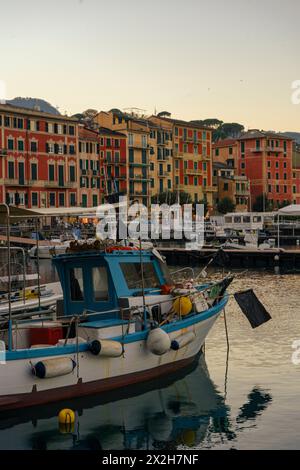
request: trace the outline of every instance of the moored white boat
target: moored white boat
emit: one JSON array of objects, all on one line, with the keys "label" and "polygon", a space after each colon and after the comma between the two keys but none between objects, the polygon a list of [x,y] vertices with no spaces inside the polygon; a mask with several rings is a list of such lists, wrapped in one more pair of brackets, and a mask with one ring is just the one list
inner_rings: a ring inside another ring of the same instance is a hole
[{"label": "moored white boat", "polygon": [[11,324],[2,338],[6,345],[5,357],[6,363],[0,370],[0,409],[21,408],[109,390],[166,375],[191,363],[200,350],[208,333],[227,302],[228,297],[225,291],[231,279],[226,279],[214,285],[192,285],[176,290],[171,282],[165,264],[150,251],[142,251],[122,246],[111,246],[103,250],[78,251],[54,256],[53,261],[58,271],[63,291],[64,315],[54,323],[35,320]]}]

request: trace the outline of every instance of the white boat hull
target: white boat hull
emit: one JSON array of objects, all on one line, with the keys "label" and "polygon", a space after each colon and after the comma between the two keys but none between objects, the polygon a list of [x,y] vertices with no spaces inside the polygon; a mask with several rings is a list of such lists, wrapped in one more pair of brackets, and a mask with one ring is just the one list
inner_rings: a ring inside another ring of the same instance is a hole
[{"label": "white boat hull", "polygon": [[[52,402],[73,397],[97,393],[166,375],[191,363],[200,350],[210,329],[213,325],[219,313],[219,310],[215,315],[185,328],[169,333],[171,340],[189,331],[195,332],[195,340],[177,351],[170,350],[163,355],[159,356],[152,354],[147,348],[145,339],[124,344],[124,353],[121,357],[113,358],[95,356],[89,351],[56,356],[52,354],[48,356],[38,357],[38,350],[35,350],[37,357],[8,360],[5,364],[0,367],[0,409],[6,409],[19,408]],[[72,373],[63,376],[41,379],[33,375],[31,371],[33,365],[40,361],[55,357],[68,357],[74,360],[77,364]]]}]

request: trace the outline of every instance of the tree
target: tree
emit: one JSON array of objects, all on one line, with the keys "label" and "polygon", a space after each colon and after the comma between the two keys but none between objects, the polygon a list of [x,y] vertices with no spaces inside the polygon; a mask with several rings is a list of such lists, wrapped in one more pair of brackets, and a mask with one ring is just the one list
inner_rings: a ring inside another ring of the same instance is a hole
[{"label": "tree", "polygon": [[229,212],[233,212],[235,208],[235,205],[231,199],[232,198],[230,198],[226,196],[221,200],[218,202],[217,207],[219,213],[225,214]]},{"label": "tree", "polygon": [[253,205],[253,211],[257,212],[272,211],[273,209],[273,203],[270,201],[268,199],[266,194],[261,194],[257,196],[255,201]]},{"label": "tree", "polygon": [[208,118],[210,119],[198,120],[193,120],[189,122],[194,123],[196,124],[210,127],[214,129],[216,129],[220,127],[223,123],[224,122],[216,118]]},{"label": "tree", "polygon": [[170,117],[171,115],[171,113],[167,111],[162,111],[158,113],[157,116],[158,117]]}]

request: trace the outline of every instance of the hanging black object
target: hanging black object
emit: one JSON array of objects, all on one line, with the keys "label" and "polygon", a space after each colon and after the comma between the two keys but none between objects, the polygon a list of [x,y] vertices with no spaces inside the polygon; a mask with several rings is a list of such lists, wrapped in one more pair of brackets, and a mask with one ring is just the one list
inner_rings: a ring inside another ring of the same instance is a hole
[{"label": "hanging black object", "polygon": [[252,289],[250,289],[245,291],[236,293],[234,295],[235,299],[243,312],[251,324],[252,328],[255,328],[268,321],[272,318],[263,305],[259,300],[255,294]]}]

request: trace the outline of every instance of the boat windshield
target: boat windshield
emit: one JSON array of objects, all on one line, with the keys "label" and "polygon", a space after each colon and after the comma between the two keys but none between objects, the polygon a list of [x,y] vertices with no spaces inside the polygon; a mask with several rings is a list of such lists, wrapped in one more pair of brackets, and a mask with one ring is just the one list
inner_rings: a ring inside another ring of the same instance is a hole
[{"label": "boat windshield", "polygon": [[[138,289],[142,288],[142,284],[141,267],[140,263],[120,263],[120,266],[128,287],[130,289]],[[155,288],[160,287],[160,283],[156,272],[154,267],[152,263],[148,262],[143,264],[143,268],[144,286],[147,289]]]}]

